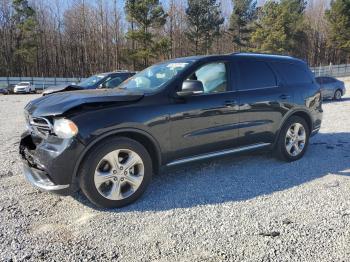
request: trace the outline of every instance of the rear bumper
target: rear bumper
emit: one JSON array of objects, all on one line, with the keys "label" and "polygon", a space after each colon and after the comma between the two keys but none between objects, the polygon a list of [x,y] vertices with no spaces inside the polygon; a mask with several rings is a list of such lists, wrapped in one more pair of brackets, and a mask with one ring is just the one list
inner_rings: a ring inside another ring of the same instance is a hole
[{"label": "rear bumper", "polygon": [[343,97],[346,93],[346,89],[344,85],[342,88],[342,95]]}]

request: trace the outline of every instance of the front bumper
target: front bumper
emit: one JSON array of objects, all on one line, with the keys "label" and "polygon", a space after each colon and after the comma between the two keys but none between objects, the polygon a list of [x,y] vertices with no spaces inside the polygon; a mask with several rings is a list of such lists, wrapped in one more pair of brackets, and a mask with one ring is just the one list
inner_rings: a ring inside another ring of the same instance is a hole
[{"label": "front bumper", "polygon": [[75,176],[74,171],[78,158],[84,147],[82,144],[75,139],[63,139],[53,138],[45,139],[37,137],[28,131],[22,135],[20,146],[20,152],[23,162],[24,175],[29,182],[36,187],[44,191],[52,191],[61,195],[68,195],[75,191]]},{"label": "front bumper", "polygon": [[29,166],[28,162],[24,161],[23,162],[23,169],[25,177],[27,180],[29,182],[34,186],[42,190],[47,191],[58,191],[62,193],[71,187],[69,184],[65,185],[57,185],[52,182],[49,177],[45,172],[45,171]]},{"label": "front bumper", "polygon": [[14,90],[14,93],[28,93],[28,91],[26,90]]},{"label": "front bumper", "polygon": [[316,136],[314,135],[318,134],[319,130],[320,130],[321,126],[318,127],[313,129],[310,135],[311,136]]}]

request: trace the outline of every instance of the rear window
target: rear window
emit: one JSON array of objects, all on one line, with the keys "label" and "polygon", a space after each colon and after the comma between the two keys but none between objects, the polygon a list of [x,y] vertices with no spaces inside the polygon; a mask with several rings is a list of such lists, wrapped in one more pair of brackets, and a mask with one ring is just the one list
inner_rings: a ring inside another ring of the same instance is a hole
[{"label": "rear window", "polygon": [[20,83],[16,85],[21,86],[27,86],[31,84],[28,82],[20,82]]},{"label": "rear window", "polygon": [[239,79],[239,90],[259,89],[276,86],[277,85],[275,76],[268,64],[262,61],[239,61],[238,64],[240,74]]},{"label": "rear window", "polygon": [[310,74],[307,69],[304,66],[295,64],[273,62],[275,63],[272,63],[277,72],[281,75],[286,82],[288,84],[292,84],[290,85],[297,84],[308,84],[313,82],[313,80]]}]

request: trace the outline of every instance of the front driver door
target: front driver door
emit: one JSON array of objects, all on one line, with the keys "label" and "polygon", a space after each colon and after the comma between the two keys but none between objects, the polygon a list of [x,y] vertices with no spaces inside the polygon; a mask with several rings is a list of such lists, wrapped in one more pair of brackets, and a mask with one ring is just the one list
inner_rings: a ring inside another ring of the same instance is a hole
[{"label": "front driver door", "polygon": [[169,158],[174,160],[221,150],[235,147],[235,140],[238,136],[238,100],[235,93],[230,75],[231,67],[230,62],[213,62],[202,65],[198,67],[188,76],[187,80],[197,80],[202,82],[204,89],[203,93],[186,97],[178,98],[173,105],[173,112],[170,116],[171,126],[171,141],[172,149],[170,153]]}]

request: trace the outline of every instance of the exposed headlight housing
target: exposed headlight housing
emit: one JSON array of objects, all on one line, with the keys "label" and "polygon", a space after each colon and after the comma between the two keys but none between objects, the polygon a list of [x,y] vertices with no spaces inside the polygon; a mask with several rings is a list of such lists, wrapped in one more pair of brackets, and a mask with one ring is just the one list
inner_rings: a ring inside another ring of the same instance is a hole
[{"label": "exposed headlight housing", "polygon": [[65,139],[74,137],[78,132],[78,128],[75,124],[75,123],[68,119],[62,118],[58,119],[55,119],[54,122],[53,130],[56,135],[61,138],[63,138]]}]

